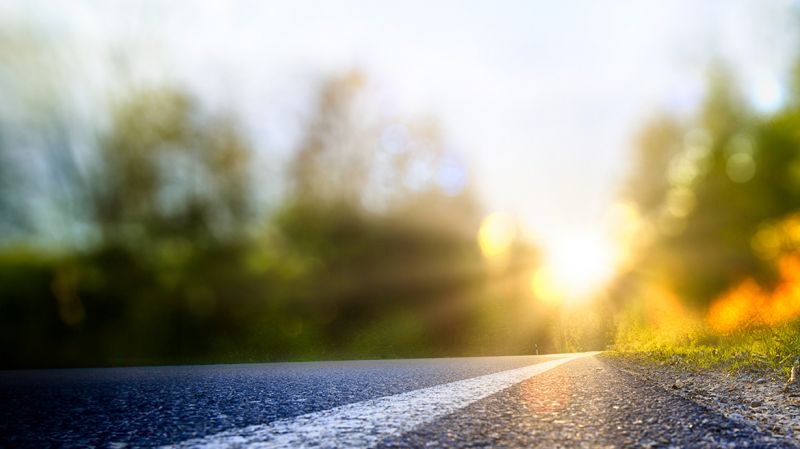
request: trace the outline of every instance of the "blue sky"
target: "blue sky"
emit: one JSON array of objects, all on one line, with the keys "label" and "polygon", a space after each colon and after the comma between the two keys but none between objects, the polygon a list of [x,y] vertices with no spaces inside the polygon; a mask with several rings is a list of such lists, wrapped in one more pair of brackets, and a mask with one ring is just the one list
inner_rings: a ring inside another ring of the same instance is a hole
[{"label": "blue sky", "polygon": [[[517,217],[531,236],[545,245],[576,228],[605,232],[607,212],[628,169],[631,136],[646,119],[660,110],[691,112],[701,98],[706,67],[716,57],[729,62],[739,74],[746,94],[758,108],[770,109],[780,102],[781,85],[793,53],[792,2],[779,0],[721,1],[464,1],[231,1],[11,1],[0,4],[0,14],[11,20],[29,22],[79,46],[83,59],[100,58],[121,42],[132,55],[131,76],[146,79],[163,77],[185,81],[211,100],[234,101],[257,134],[278,149],[274,159],[284,161],[292,138],[283,118],[286,112],[302,109],[306,82],[321,73],[337,73],[358,66],[384,90],[392,108],[410,116],[433,116],[441,121],[453,146],[463,155],[478,183],[487,211],[504,211]],[[104,79],[102,69],[86,76]]]}]

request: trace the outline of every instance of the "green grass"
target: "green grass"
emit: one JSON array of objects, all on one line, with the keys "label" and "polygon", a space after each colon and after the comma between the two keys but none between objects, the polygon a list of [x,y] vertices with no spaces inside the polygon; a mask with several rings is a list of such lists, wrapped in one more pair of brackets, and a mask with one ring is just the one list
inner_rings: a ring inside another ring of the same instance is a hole
[{"label": "green grass", "polygon": [[675,328],[658,328],[641,325],[621,326],[613,350],[608,353],[612,357],[622,357],[644,363],[679,366],[691,370],[709,369],[735,371],[766,372],[778,375],[788,375],[792,365],[797,363],[800,356],[800,320],[776,327],[759,327],[740,330],[733,333],[724,335],[716,333],[700,322],[688,321]]}]

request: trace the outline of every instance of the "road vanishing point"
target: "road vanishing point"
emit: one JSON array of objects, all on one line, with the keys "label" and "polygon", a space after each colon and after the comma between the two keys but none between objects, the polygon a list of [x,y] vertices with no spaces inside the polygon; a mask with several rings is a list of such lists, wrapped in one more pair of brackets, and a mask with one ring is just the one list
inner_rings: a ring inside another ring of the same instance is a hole
[{"label": "road vanishing point", "polygon": [[765,434],[744,422],[734,421],[609,364],[595,353],[535,356],[187,366],[19,371],[0,372],[0,447],[128,448],[133,447],[199,448],[341,448],[616,447],[713,448],[723,447],[794,448],[792,441]]}]

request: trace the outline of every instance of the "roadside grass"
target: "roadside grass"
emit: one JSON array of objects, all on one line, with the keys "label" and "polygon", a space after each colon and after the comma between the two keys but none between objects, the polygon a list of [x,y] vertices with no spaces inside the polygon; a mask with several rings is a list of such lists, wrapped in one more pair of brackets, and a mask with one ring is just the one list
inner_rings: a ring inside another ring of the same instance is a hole
[{"label": "roadside grass", "polygon": [[691,370],[704,370],[708,369],[737,372],[744,371],[750,372],[769,373],[779,376],[788,376],[792,366],[800,363],[800,320],[774,327],[750,327],[727,334],[716,333],[700,320],[687,319],[683,322],[669,327],[661,327],[642,325],[620,325],[613,348],[606,354],[610,357],[619,357],[641,363],[661,365],[672,365]]}]

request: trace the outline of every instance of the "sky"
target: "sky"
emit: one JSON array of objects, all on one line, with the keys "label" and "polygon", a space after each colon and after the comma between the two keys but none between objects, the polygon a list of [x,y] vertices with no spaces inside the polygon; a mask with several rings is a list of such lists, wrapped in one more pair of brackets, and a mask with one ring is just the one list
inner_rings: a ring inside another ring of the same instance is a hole
[{"label": "sky", "polygon": [[[780,105],[786,73],[794,52],[792,14],[797,4],[786,0],[718,1],[675,0],[495,1],[285,1],[82,1],[6,0],[0,3],[0,18],[32,25],[81,47],[80,58],[90,62],[119,45],[135,56],[129,61],[130,77],[179,79],[213,101],[233,101],[260,140],[277,149],[276,159],[286,160],[290,151],[294,123],[286,118],[309,102],[304,86],[316,76],[360,68],[383,89],[389,106],[404,115],[436,117],[442,124],[449,142],[465,159],[488,212],[504,212],[517,218],[529,235],[545,247],[577,229],[606,232],[608,210],[617,198],[629,167],[632,137],[647,119],[663,110],[689,115],[701,101],[706,69],[715,58],[728,62],[740,76],[743,90],[756,108],[767,111]],[[85,76],[102,80],[109,75],[99,68]]]}]

